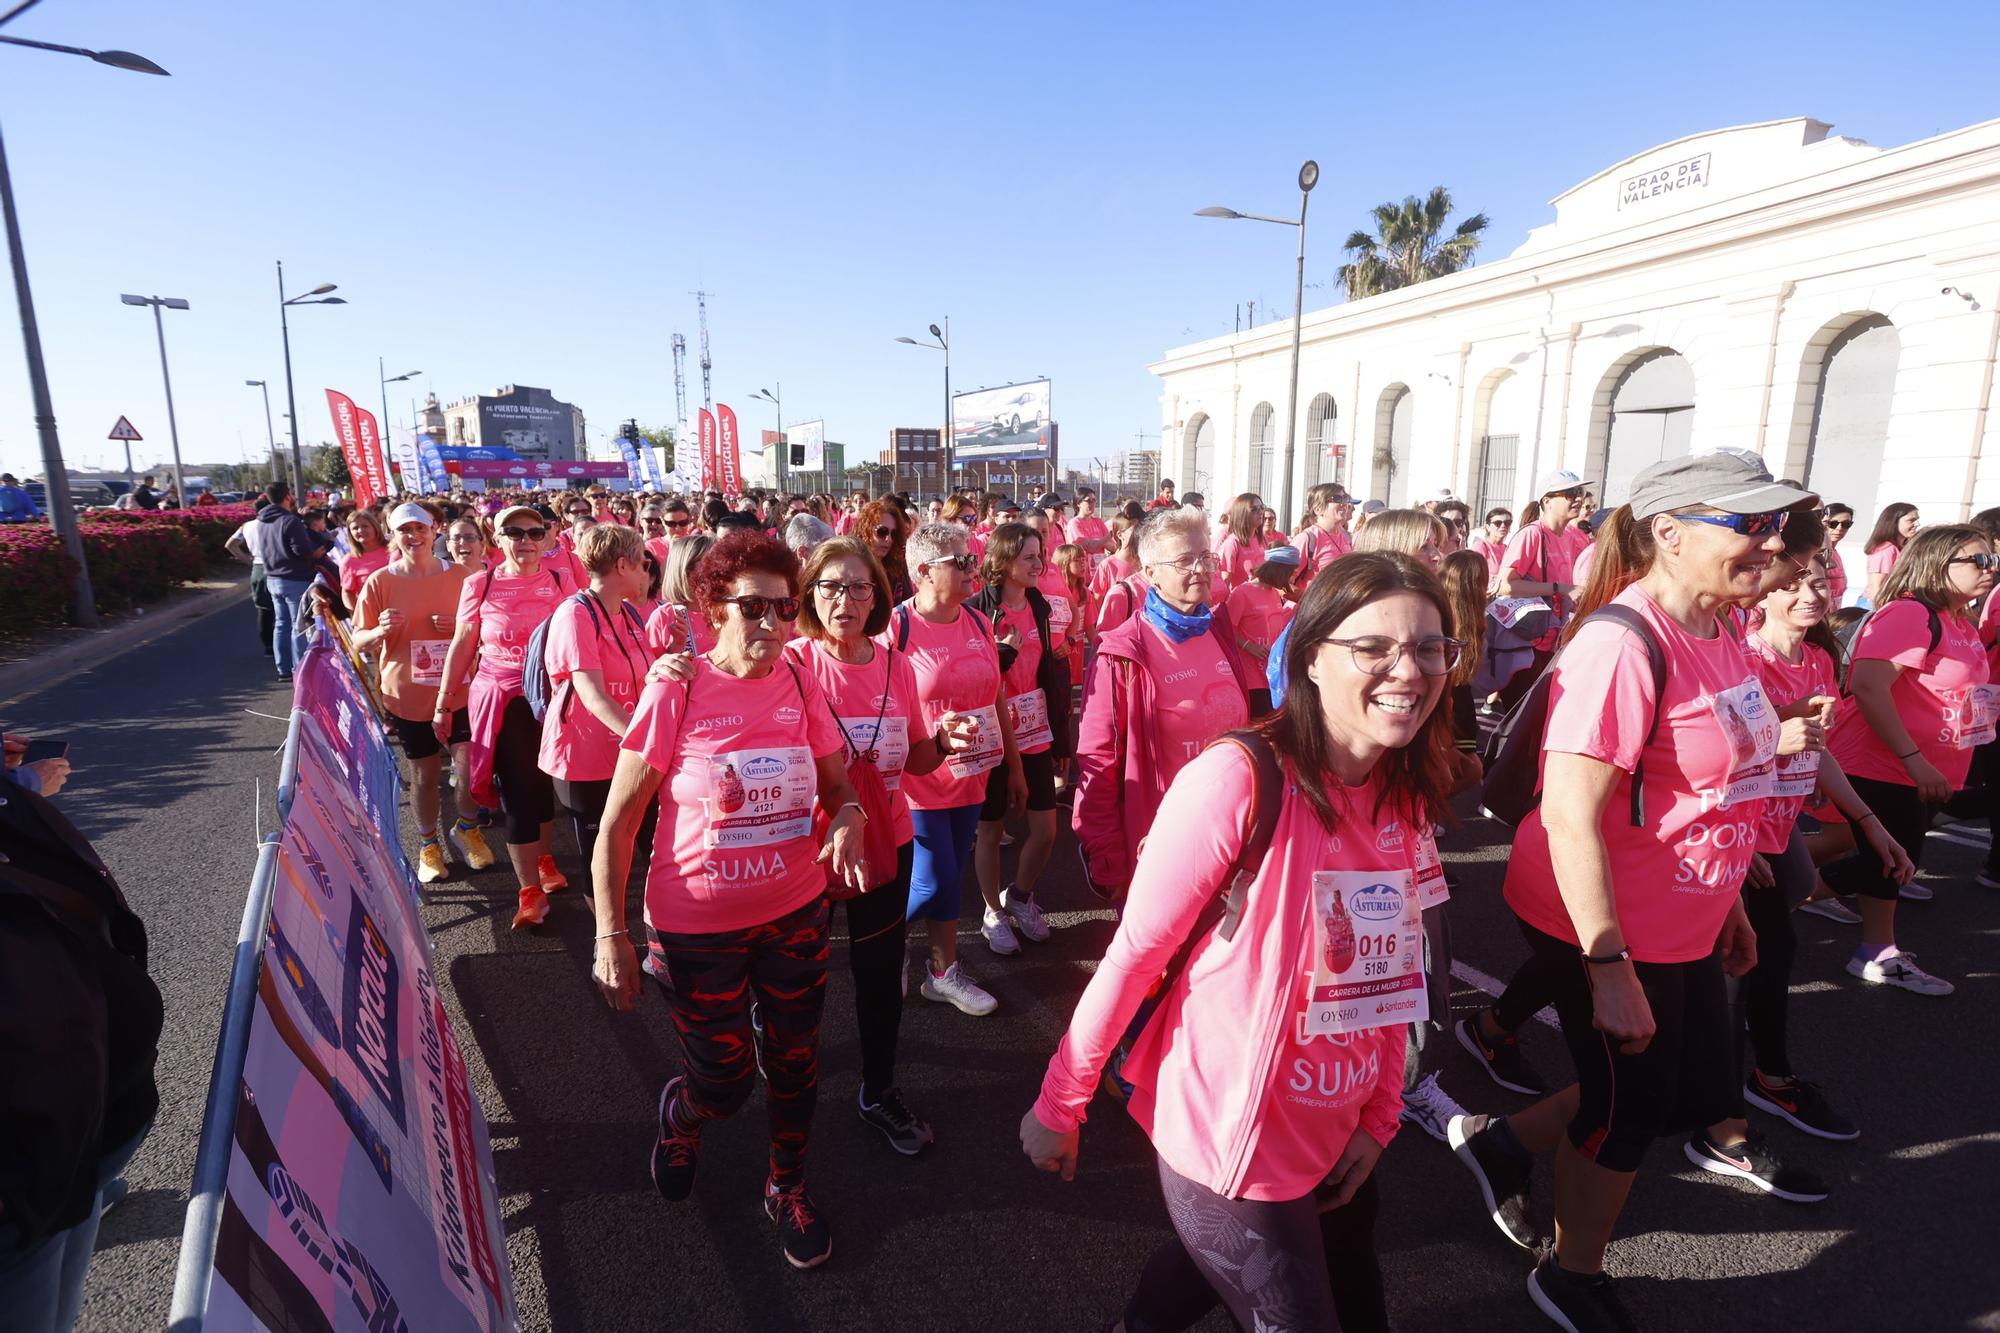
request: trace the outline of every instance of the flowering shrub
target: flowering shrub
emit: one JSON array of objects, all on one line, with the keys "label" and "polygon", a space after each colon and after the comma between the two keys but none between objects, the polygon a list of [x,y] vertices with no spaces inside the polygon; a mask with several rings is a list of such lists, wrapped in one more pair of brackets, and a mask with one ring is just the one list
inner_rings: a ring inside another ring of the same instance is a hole
[{"label": "flowering shrub", "polygon": [[76,565],[51,527],[44,523],[0,524],[0,609],[0,631],[14,631],[40,625],[60,624],[64,619]]},{"label": "flowering shrub", "polygon": [[[253,504],[154,511],[93,510],[81,516],[80,530],[98,609],[120,609],[157,600],[179,584],[201,578],[211,564],[227,558],[223,545],[240,525],[255,515]],[[43,522],[0,526],[0,632],[63,623],[76,567],[51,526]]]}]

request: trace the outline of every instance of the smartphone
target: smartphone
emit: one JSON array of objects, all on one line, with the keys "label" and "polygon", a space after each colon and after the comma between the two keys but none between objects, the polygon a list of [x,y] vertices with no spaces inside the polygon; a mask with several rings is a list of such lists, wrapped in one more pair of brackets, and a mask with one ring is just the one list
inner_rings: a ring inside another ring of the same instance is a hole
[{"label": "smartphone", "polygon": [[29,741],[22,759],[22,764],[31,764],[50,759],[65,758],[67,754],[68,741],[37,739]]}]

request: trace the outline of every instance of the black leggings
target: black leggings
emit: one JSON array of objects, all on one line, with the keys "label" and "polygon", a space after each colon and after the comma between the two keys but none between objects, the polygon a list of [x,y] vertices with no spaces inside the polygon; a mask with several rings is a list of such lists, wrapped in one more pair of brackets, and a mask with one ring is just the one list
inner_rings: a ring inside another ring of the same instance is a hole
[{"label": "black leggings", "polygon": [[896,876],[860,896],[843,900],[850,940],[849,955],[861,1054],[863,1100],[873,1104],[894,1085],[899,1028],[903,1007],[903,970],[905,966],[906,912],[913,861],[914,842],[905,842],[898,850]]},{"label": "black leggings", "polygon": [[1520,966],[1492,1007],[1495,1022],[1502,1031],[1510,1034],[1516,1032],[1540,1011],[1553,1003],[1558,983],[1554,975],[1556,963],[1542,955],[1532,952]]},{"label": "black leggings", "polygon": [[592,864],[596,839],[607,804],[612,780],[571,781],[558,778],[553,780],[554,795],[559,806],[570,812],[573,829],[584,871],[588,873]]},{"label": "black leggings", "polygon": [[[1935,808],[1921,801],[1915,786],[1850,775],[1849,781],[1866,808],[1877,815],[1885,832],[1905,849],[1913,864],[1920,867],[1925,839]],[[1893,901],[1898,897],[1899,886],[1884,873],[1886,867],[1857,827],[1853,832],[1857,855],[1828,866],[1822,872],[1829,885],[1842,895],[1859,894],[1866,897]]]},{"label": "black leggings", "polygon": [[507,702],[493,750],[493,774],[500,789],[506,820],[506,843],[512,847],[534,844],[541,837],[543,826],[553,820],[555,808],[552,780],[539,766],[541,728],[524,697],[516,696]]},{"label": "black leggings", "polygon": [[1736,1069],[1743,1069],[1746,1044],[1758,1070],[1774,1078],[1789,1077],[1793,1072],[1789,1061],[1787,1037],[1789,980],[1797,949],[1791,908],[1808,896],[1814,885],[1815,870],[1802,836],[1794,830],[1783,853],[1765,854],[1776,881],[1772,887],[1743,886],[1742,897],[1757,943],[1757,964],[1746,976],[1727,978],[1737,1050]]},{"label": "black leggings", "polygon": [[1373,1239],[1380,1198],[1372,1173],[1345,1207],[1323,1212],[1315,1194],[1277,1202],[1227,1198],[1181,1176],[1161,1161],[1158,1165],[1163,1194],[1176,1234],[1149,1257],[1123,1318],[1128,1333],[1176,1333],[1193,1325],[1218,1304],[1224,1304],[1241,1328],[1304,1333],[1337,1328],[1347,1333],[1373,1333],[1389,1329],[1383,1282]]}]

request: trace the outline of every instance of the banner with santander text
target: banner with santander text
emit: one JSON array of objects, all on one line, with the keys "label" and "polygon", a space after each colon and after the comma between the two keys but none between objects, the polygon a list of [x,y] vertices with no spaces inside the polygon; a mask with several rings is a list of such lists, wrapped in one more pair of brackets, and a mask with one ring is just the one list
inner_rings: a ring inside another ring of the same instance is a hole
[{"label": "banner with santander text", "polygon": [[364,464],[368,471],[370,485],[377,496],[400,492],[387,465],[387,457],[377,421],[373,413],[357,406],[357,432]]},{"label": "banner with santander text", "polygon": [[722,490],[731,497],[742,493],[741,461],[737,418],[732,408],[724,404],[718,404],[716,409],[719,422],[718,459]]},{"label": "banner with santander text", "polygon": [[719,468],[717,454],[717,418],[711,410],[704,408],[699,411],[701,474],[701,485],[705,490],[717,487],[719,479]]},{"label": "banner with santander text", "polygon": [[338,443],[349,474],[357,503],[364,506],[370,504],[381,493],[374,488],[361,441],[360,410],[350,397],[330,388],[326,392]]}]

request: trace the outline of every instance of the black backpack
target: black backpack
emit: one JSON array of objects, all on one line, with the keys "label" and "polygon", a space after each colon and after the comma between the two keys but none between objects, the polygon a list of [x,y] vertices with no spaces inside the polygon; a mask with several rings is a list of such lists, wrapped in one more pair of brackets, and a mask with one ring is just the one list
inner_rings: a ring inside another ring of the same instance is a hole
[{"label": "black backpack", "polygon": [[[523,657],[523,693],[532,715],[539,722],[545,717],[554,689],[545,659],[546,641],[553,618],[553,613],[532,632]],[[589,592],[579,592],[568,599],[585,607],[590,616],[594,636],[601,639],[604,629],[597,598]],[[639,642],[644,643],[644,627],[630,602],[620,602],[619,612],[633,629]],[[575,697],[572,693],[558,724],[566,722],[568,707]]]},{"label": "black backpack", "polygon": [[[1858,643],[1862,629],[1884,608],[1876,606],[1835,634],[1842,653],[1839,668],[1839,684],[1842,695],[1850,694],[1848,683],[1854,659],[1854,647]],[[1936,652],[1941,642],[1943,626],[1938,611],[1927,603],[1919,601],[1928,616],[1929,640],[1927,656]]]}]

